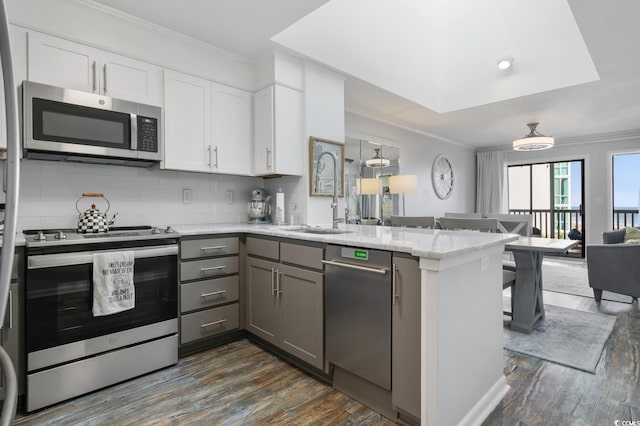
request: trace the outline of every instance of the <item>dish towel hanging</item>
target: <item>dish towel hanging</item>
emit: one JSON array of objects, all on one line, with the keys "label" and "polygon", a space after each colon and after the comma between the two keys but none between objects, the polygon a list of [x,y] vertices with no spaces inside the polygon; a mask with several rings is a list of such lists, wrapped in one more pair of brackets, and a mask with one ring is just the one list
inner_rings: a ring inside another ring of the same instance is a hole
[{"label": "dish towel hanging", "polygon": [[93,306],[92,311],[94,316],[100,316],[109,315],[134,308],[135,304],[134,269],[134,251],[121,251],[119,252],[110,252],[93,255]]}]

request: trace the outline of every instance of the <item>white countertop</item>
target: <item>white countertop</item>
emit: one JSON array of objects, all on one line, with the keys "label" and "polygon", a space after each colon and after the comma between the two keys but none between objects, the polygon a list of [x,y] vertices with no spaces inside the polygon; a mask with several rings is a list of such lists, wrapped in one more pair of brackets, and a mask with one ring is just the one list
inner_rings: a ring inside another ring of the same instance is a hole
[{"label": "white countertop", "polygon": [[340,224],[339,229],[349,231],[349,233],[337,234],[320,234],[296,232],[301,226],[249,224],[236,223],[227,224],[172,225],[172,228],[184,236],[231,233],[244,233],[344,245],[409,253],[414,256],[436,259],[447,258],[495,246],[503,245],[508,242],[517,240],[519,236],[514,234],[486,233],[467,231],[452,231],[381,226],[351,225]]}]

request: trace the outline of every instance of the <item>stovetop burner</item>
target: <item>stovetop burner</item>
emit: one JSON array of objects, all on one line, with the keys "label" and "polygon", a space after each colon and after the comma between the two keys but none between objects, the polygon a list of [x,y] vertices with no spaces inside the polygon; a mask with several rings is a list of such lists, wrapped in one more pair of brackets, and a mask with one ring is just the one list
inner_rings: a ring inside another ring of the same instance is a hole
[{"label": "stovetop burner", "polygon": [[170,227],[162,228],[150,226],[131,226],[127,227],[112,227],[108,232],[98,233],[78,233],[76,229],[25,230],[24,233],[26,240],[27,246],[49,246],[58,245],[81,244],[100,242],[110,242],[140,240],[167,238],[176,238],[180,235]]}]

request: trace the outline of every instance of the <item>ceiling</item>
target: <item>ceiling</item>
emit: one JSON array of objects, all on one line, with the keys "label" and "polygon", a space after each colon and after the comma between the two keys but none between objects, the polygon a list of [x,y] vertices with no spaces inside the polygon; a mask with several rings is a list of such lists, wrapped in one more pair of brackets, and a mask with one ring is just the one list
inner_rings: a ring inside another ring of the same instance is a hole
[{"label": "ceiling", "polygon": [[[269,0],[180,0],[93,0],[102,4],[249,58],[256,58],[264,52],[281,46],[345,74],[345,110],[420,132],[442,140],[477,148],[504,146],[529,132],[525,123],[537,120],[539,132],[556,137],[558,144],[590,139],[597,135],[640,134],[640,24],[640,2],[633,0],[561,0],[532,0],[517,2],[510,0],[487,0],[481,3],[461,0]],[[515,59],[513,67],[505,72],[497,69],[496,61],[507,54]]]}]

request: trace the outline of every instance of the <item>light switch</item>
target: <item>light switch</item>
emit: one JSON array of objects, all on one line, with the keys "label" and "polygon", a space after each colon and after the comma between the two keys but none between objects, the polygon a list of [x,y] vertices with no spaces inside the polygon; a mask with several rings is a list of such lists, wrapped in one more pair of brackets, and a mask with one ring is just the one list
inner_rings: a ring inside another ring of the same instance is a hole
[{"label": "light switch", "polygon": [[228,189],[225,193],[225,203],[228,204],[232,204],[233,202],[233,191],[229,190]]},{"label": "light switch", "polygon": [[188,204],[192,203],[192,189],[183,189],[183,202],[184,204]]}]

